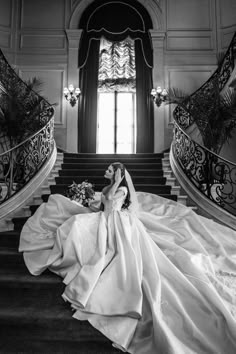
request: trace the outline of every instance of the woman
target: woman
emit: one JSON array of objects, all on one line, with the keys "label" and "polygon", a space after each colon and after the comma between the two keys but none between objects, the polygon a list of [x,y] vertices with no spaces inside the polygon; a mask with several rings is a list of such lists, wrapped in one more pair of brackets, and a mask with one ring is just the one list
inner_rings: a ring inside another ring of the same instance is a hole
[{"label": "woman", "polygon": [[138,354],[190,354],[194,353],[201,354],[236,354],[236,280],[236,232],[196,214],[189,208],[174,202],[149,193],[135,192],[130,175],[121,163],[114,163],[105,171],[105,176],[110,182],[101,193],[101,208],[98,202],[93,203],[90,208],[86,208],[60,195],[51,195],[48,202],[41,205],[36,212],[25,224],[21,234],[19,250],[23,252],[26,265],[31,273],[35,275],[40,274],[47,268],[61,276],[65,285],[63,298],[71,303],[75,311],[73,317],[79,320],[87,320],[111,340],[114,346],[126,352]]}]

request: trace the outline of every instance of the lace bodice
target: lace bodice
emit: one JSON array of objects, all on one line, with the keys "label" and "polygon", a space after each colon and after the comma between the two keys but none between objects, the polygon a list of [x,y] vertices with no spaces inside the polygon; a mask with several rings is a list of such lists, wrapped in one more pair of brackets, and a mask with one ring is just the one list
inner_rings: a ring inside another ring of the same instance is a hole
[{"label": "lace bodice", "polygon": [[101,196],[101,201],[104,205],[104,211],[110,213],[108,212],[116,211],[120,211],[121,209],[127,194],[127,188],[125,187],[119,187],[118,190],[120,190],[124,191],[124,195],[116,199],[112,200],[107,200],[105,196],[102,193]]}]

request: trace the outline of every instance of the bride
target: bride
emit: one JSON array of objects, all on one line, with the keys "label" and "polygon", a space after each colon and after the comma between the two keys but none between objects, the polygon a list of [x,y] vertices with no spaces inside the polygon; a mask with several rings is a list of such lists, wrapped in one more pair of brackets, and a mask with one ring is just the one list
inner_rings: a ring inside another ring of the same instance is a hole
[{"label": "bride", "polygon": [[125,352],[140,354],[236,354],[236,232],[211,220],[198,215],[185,206],[150,193],[135,192],[131,178],[123,164],[117,162],[110,165],[104,175],[111,182],[103,190],[99,200],[95,200],[88,208],[59,194],[50,196],[48,202],[41,205],[33,216],[29,218],[23,228],[20,239],[19,251],[24,253],[25,263],[31,274],[39,276],[46,268],[62,277],[65,287],[62,296],[65,300],[70,302],[74,310],[73,318],[80,320],[87,320],[112,341],[114,346]]}]

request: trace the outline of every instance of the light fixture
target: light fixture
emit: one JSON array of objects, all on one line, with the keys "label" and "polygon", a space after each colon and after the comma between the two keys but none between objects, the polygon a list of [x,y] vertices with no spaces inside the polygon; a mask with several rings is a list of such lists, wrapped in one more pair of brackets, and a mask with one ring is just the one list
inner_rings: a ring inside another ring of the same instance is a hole
[{"label": "light fixture", "polygon": [[159,107],[161,106],[162,102],[165,102],[167,98],[168,94],[167,90],[164,88],[163,90],[159,85],[156,89],[152,89],[151,94],[156,105]]},{"label": "light fixture", "polygon": [[71,83],[68,88],[66,86],[64,89],[64,97],[68,100],[73,108],[78,100],[79,96],[81,92],[80,88],[77,87],[75,90],[74,87]]}]

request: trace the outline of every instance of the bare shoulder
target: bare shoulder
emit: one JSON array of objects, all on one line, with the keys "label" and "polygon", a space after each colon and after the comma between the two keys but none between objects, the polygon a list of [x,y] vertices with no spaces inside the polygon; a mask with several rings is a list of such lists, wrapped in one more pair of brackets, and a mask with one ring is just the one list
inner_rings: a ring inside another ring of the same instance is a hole
[{"label": "bare shoulder", "polygon": [[110,188],[110,186],[105,186],[102,190],[102,194],[104,194],[105,195],[108,191]]}]

